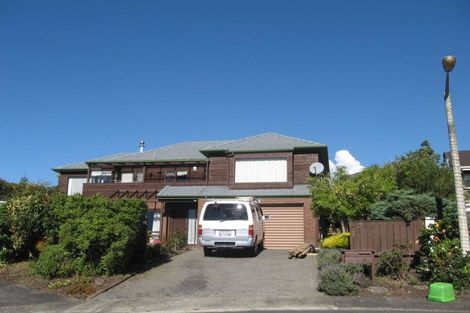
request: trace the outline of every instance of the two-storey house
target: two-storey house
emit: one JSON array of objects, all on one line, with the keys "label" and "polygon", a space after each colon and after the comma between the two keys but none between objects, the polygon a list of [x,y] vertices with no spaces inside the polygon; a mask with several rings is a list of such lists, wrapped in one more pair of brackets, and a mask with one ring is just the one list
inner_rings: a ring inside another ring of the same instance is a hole
[{"label": "two-storey house", "polygon": [[70,195],[80,193],[86,196],[100,194],[113,199],[128,198],[144,199],[148,203],[149,211],[148,226],[165,238],[178,231],[187,235],[188,244],[197,244],[197,218],[206,199],[213,198],[230,198],[244,196],[255,196],[261,201],[265,215],[269,214],[271,218],[266,222],[266,233],[265,244],[267,248],[291,248],[302,242],[316,243],[319,239],[318,219],[312,214],[310,207],[311,201],[308,183],[310,175],[309,168],[312,163],[321,162],[328,173],[328,154],[326,145],[272,133],[266,133],[237,140],[185,142],[145,151],[141,142],[140,152],[130,153],[122,153],[59,167],[52,169],[59,174],[59,187],[61,191]]}]

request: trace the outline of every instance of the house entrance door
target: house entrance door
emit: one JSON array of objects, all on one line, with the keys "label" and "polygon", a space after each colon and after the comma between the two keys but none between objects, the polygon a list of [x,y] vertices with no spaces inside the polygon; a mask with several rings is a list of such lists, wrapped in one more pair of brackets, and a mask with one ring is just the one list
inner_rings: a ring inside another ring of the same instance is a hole
[{"label": "house entrance door", "polygon": [[186,236],[187,244],[193,245],[197,243],[197,212],[196,214],[197,203],[187,201],[189,202],[166,202],[166,209],[168,212],[168,227],[167,238],[171,237],[176,232],[182,235]]}]

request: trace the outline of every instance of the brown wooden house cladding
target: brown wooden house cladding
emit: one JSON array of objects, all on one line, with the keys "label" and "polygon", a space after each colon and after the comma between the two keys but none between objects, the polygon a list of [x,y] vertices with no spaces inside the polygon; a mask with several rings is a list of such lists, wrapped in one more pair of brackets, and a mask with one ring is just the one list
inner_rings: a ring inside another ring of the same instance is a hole
[{"label": "brown wooden house cladding", "polygon": [[[286,248],[298,241],[316,241],[318,237],[318,221],[312,214],[310,208],[310,200],[307,186],[310,175],[309,168],[313,162],[322,162],[328,170],[327,147],[323,145],[276,134],[269,133],[236,141],[184,143],[144,152],[112,156],[86,162],[86,166],[81,163],[75,170],[73,165],[53,169],[59,173],[59,190],[65,193],[70,192],[69,185],[71,180],[80,178],[84,181],[81,192],[85,197],[97,194],[116,199],[125,198],[139,198],[147,201],[149,208],[161,212],[160,230],[163,237],[177,230],[185,232],[194,240],[191,233],[196,225],[192,216],[199,213],[206,197],[225,197],[253,195],[262,199],[262,203],[272,215],[277,216],[277,220],[271,223],[267,246],[275,248]],[[240,160],[275,160],[286,160],[286,180],[278,182],[261,182],[239,183],[235,182],[236,172],[236,162]],[[91,178],[101,171],[106,171],[108,176],[105,182],[97,182]],[[162,190],[168,190],[169,185],[176,194],[160,198]],[[192,192],[197,186],[207,188],[202,191]],[[128,182],[129,177],[133,177],[134,182]],[[216,148],[206,149],[212,145]],[[178,193],[182,190],[189,193]],[[126,174],[127,180],[122,179]]]}]

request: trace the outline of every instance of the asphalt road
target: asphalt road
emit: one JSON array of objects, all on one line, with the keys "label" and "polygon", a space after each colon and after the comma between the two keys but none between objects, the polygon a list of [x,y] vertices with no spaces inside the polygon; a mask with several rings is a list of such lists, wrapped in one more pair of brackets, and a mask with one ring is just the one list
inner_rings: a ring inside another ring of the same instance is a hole
[{"label": "asphalt road", "polygon": [[0,283],[0,312],[10,313],[21,312],[60,312],[78,304],[79,302],[75,300],[50,293],[28,288],[27,287],[7,284]]},{"label": "asphalt road", "polygon": [[392,313],[403,312],[422,313],[445,312],[464,313],[468,313],[470,309],[468,310],[459,310],[461,311],[452,310],[448,311],[444,309],[428,310],[411,309],[407,310],[403,309],[396,309],[392,310],[386,309],[381,309],[379,310],[375,309],[359,308],[361,309],[351,310],[346,309],[322,310],[289,310],[283,309],[284,310],[255,311],[234,311],[229,313],[258,313],[262,312],[271,313],[327,313],[339,312],[344,313],[356,313],[360,312],[375,313]]},{"label": "asphalt road", "polygon": [[50,293],[29,289],[25,287],[0,284],[0,313],[55,312],[77,313],[94,312],[170,312],[174,313],[205,312],[314,312],[378,312],[382,313],[403,312],[429,313],[436,312],[470,312],[470,300],[459,300],[445,304],[428,302],[425,298],[387,297],[328,297],[316,291],[317,278],[314,256],[301,260],[288,260],[286,251],[265,251],[255,258],[251,258],[241,255],[221,255],[214,257],[204,257],[201,249],[176,256],[169,262],[134,277],[93,299],[81,301],[63,297]]}]

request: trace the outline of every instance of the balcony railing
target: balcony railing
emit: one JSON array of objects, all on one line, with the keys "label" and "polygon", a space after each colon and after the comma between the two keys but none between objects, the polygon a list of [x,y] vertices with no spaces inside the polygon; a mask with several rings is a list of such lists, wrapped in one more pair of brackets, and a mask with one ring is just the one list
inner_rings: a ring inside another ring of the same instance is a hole
[{"label": "balcony railing", "polygon": [[175,184],[182,183],[193,183],[197,182],[202,183],[206,181],[206,178],[189,178],[169,177],[164,178],[146,178],[145,180],[133,181],[123,181],[119,179],[102,179],[90,178],[88,182],[90,184],[129,184],[162,183],[177,183]]}]

